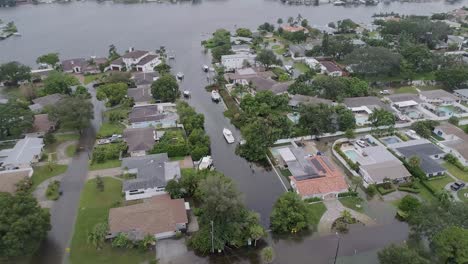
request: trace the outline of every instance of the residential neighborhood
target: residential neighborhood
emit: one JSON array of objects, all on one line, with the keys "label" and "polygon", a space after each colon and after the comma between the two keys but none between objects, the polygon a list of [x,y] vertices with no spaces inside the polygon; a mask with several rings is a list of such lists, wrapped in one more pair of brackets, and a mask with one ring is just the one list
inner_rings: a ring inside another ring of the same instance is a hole
[{"label": "residential neighborhood", "polygon": [[[389,12],[374,13],[368,23],[346,17],[319,26],[310,14],[281,17],[250,27],[241,23],[198,34],[196,41],[165,41],[164,36],[157,42],[134,39],[135,48],[110,37],[110,45],[86,51],[87,44],[73,52],[63,52],[53,47],[34,57],[35,64],[18,60],[0,63],[0,204],[3,217],[0,221],[0,262],[15,263],[309,263],[455,263],[467,263],[468,169],[468,8],[454,6],[448,11],[426,15],[406,15]],[[333,9],[384,6],[384,3],[333,1],[327,4]],[[306,2],[298,1],[277,7],[296,9]],[[152,39],[149,33],[141,39]]]}]

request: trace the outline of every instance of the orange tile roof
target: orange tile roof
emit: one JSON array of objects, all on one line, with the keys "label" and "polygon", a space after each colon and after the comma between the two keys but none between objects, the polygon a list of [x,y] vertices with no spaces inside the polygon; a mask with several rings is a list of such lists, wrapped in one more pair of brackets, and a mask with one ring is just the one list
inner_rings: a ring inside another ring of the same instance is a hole
[{"label": "orange tile roof", "polygon": [[290,176],[291,181],[295,184],[298,192],[302,197],[307,197],[320,194],[325,194],[329,193],[346,191],[348,187],[347,183],[345,182],[343,174],[339,170],[333,166],[328,162],[324,162],[324,157],[320,156],[315,156],[309,160],[315,159],[322,165],[325,170],[325,177],[320,177],[302,180],[298,180],[293,177],[295,176]]},{"label": "orange tile roof", "polygon": [[285,31],[293,33],[296,32],[301,31],[305,31],[305,28],[301,26],[294,26],[284,25],[283,24],[282,29]]}]

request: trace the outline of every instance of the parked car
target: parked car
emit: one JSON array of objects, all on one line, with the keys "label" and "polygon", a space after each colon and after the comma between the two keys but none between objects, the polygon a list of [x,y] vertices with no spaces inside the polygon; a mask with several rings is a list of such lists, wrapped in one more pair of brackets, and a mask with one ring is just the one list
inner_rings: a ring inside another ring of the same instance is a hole
[{"label": "parked car", "polygon": [[388,90],[382,90],[381,89],[380,94],[385,95],[389,95],[390,93],[390,91]]},{"label": "parked car", "polygon": [[454,191],[457,191],[463,188],[464,186],[465,188],[465,183],[461,182],[461,183],[456,182],[454,183],[449,187]]}]

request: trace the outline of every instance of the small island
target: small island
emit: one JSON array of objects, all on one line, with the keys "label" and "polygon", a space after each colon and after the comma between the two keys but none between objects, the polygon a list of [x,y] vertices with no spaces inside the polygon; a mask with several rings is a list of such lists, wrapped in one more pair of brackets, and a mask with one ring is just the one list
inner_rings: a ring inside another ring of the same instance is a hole
[{"label": "small island", "polygon": [[5,24],[0,18],[0,40],[6,39],[7,38],[17,33],[18,31],[16,26],[13,21],[12,21]]}]

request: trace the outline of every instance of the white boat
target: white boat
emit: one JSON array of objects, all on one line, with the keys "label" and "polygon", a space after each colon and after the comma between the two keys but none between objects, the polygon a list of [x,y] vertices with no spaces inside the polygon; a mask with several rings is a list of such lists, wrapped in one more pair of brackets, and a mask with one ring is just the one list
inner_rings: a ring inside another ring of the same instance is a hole
[{"label": "white boat", "polygon": [[178,72],[180,73],[177,73],[176,77],[180,80],[182,80],[184,78],[184,74],[182,72]]},{"label": "white boat", "polygon": [[191,94],[190,95],[190,91],[186,90],[183,92],[183,96],[186,98],[190,98]]},{"label": "white boat", "polygon": [[207,65],[203,65],[203,70],[204,72],[208,72],[209,68]]},{"label": "white boat", "polygon": [[212,156],[205,156],[199,161],[198,166],[198,170],[205,170],[205,169],[209,170],[214,169],[213,160],[211,157]]},{"label": "white boat", "polygon": [[220,100],[220,96],[217,90],[212,90],[211,95],[212,101],[216,102],[217,104]]},{"label": "white boat", "polygon": [[227,142],[227,143],[231,144],[235,142],[235,139],[230,130],[226,128],[223,129],[223,134]]},{"label": "white boat", "polygon": [[337,0],[339,1],[335,1],[334,0],[333,5],[337,6],[341,6],[346,4],[345,3],[344,1],[341,1]]}]

